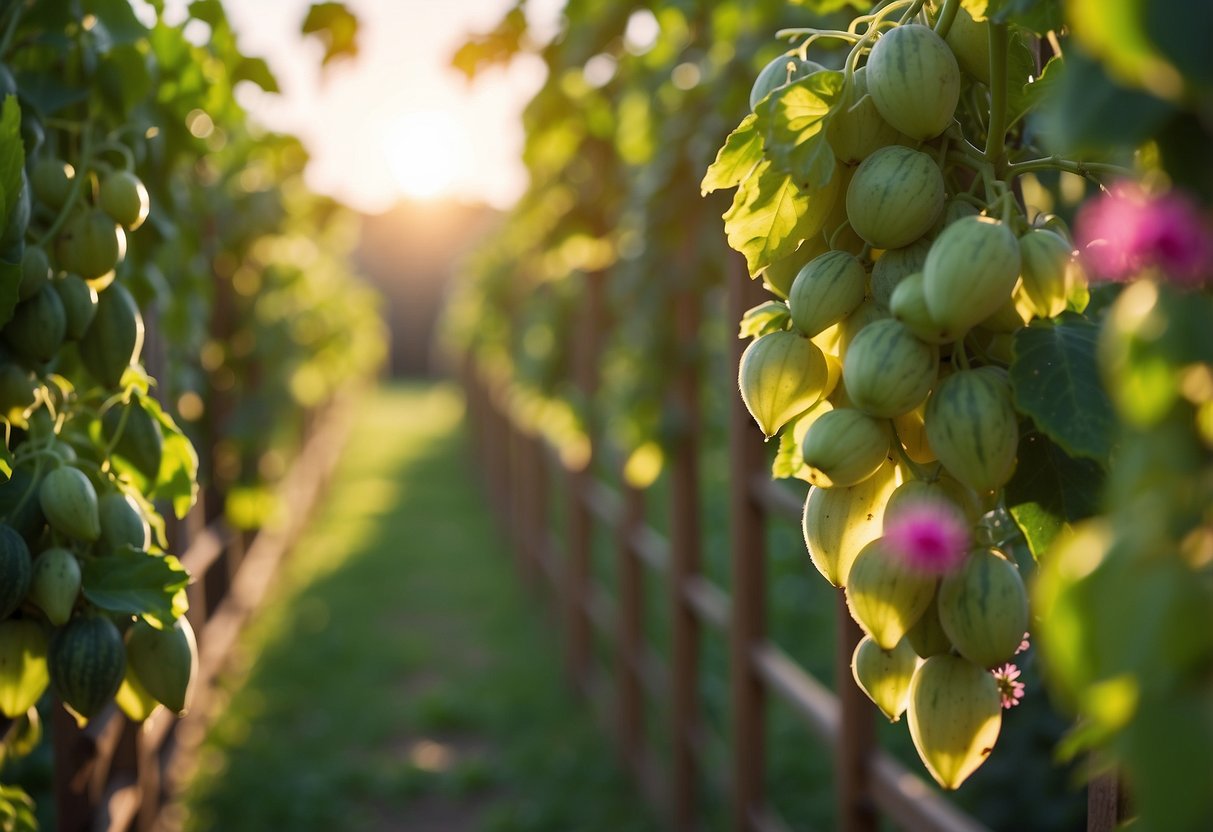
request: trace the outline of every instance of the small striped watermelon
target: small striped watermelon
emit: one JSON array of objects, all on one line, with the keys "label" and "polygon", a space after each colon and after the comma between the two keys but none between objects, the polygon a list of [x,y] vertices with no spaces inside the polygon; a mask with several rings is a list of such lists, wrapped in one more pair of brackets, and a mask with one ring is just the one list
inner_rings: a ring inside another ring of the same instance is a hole
[{"label": "small striped watermelon", "polygon": [[983,667],[992,668],[1010,660],[1020,645],[1029,623],[1029,610],[1027,593],[1017,566],[995,550],[979,550],[971,553],[957,570],[942,578],[938,598],[938,613],[940,622],[949,639],[962,656]]},{"label": "small striped watermelon", "polygon": [[823,398],[829,375],[826,361],[820,349],[808,339],[792,332],[781,331],[758,337],[744,350],[739,367],[739,387],[743,401],[765,436],[772,437],[792,418],[807,410]]},{"label": "small striped watermelon", "polygon": [[1019,437],[1017,418],[1008,384],[993,373],[980,370],[958,371],[942,381],[927,403],[925,422],[929,442],[945,469],[960,482],[980,493],[996,490],[1006,483],[1013,473]]},{"label": "small striped watermelon", "polygon": [[58,696],[85,720],[97,715],[113,698],[121,684],[125,673],[126,659],[122,636],[112,621],[100,614],[78,615],[65,627],[57,631],[51,641],[48,657],[48,665],[52,687]]},{"label": "small striped watermelon", "polygon": [[936,591],[936,578],[931,574],[914,569],[877,539],[865,546],[855,558],[846,581],[846,603],[853,618],[882,650],[892,650],[927,609]]},{"label": "small striped watermelon", "polygon": [[878,111],[889,124],[912,139],[925,140],[939,135],[952,123],[959,98],[961,77],[958,62],[946,42],[927,26],[912,24],[897,27],[883,34],[873,47],[867,62],[868,88]]},{"label": "small striped watermelon", "polygon": [[997,311],[1012,293],[1020,272],[1020,254],[1018,240],[1006,224],[992,217],[971,216],[960,219],[948,226],[932,244],[923,268],[923,293],[931,318],[947,331],[966,331]]},{"label": "small striped watermelon", "polygon": [[808,428],[801,445],[803,460],[809,469],[807,477],[810,483],[827,488],[853,486],[873,475],[887,459],[890,451],[891,435],[887,421],[875,419],[860,411],[849,408],[839,408],[824,414]]},{"label": "small striped watermelon", "polygon": [[925,766],[940,786],[949,790],[958,788],[987,758],[996,743],[1001,727],[1001,700],[996,681],[991,673],[961,657],[949,655],[935,655],[920,664],[910,684],[910,700],[907,713],[911,738]]},{"label": "small striped watermelon", "polygon": [[0,524],[0,619],[6,618],[16,610],[28,593],[32,578],[32,567],[31,554],[27,545],[19,533],[7,524]]},{"label": "small striped watermelon", "polygon": [[847,350],[843,368],[843,382],[851,404],[870,415],[882,418],[892,418],[913,409],[925,400],[937,376],[938,350],[915,337],[905,325],[896,320],[886,319],[869,324],[852,341]]},{"label": "small striped watermelon", "polygon": [[844,251],[829,251],[815,258],[801,269],[791,287],[788,299],[792,322],[802,333],[811,338],[852,313],[864,300],[868,275],[859,259]]},{"label": "small striped watermelon", "polygon": [[891,249],[907,246],[928,232],[942,212],[945,204],[945,185],[942,173],[935,161],[927,154],[903,146],[888,146],[875,151],[857,168],[846,191],[847,214],[854,231],[876,248]]}]

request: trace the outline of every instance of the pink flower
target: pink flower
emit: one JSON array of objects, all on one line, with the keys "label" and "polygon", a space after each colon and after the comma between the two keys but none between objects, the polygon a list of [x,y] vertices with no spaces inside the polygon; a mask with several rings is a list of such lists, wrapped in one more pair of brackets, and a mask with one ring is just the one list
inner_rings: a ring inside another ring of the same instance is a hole
[{"label": "pink flower", "polygon": [[922,571],[937,574],[948,572],[959,565],[970,548],[969,527],[959,509],[944,500],[920,498],[907,501],[895,507],[891,515],[885,518],[883,543],[891,551],[900,556],[911,566]]},{"label": "pink flower", "polygon": [[1025,684],[1017,680],[1020,675],[1020,671],[1016,665],[1008,663],[992,672],[997,684],[1001,699],[1001,705],[1005,710],[1018,705],[1024,696]]},{"label": "pink flower", "polygon": [[1213,269],[1213,232],[1198,206],[1183,194],[1172,192],[1157,196],[1149,196],[1136,185],[1122,184],[1084,205],[1076,219],[1076,234],[1080,253],[1094,274],[1108,280],[1123,281],[1137,276],[1146,269],[1155,268],[1178,284],[1197,285],[1208,280]]},{"label": "pink flower", "polygon": [[1021,643],[1015,652],[1015,656],[1026,651],[1030,648],[1030,632],[1025,632]]}]

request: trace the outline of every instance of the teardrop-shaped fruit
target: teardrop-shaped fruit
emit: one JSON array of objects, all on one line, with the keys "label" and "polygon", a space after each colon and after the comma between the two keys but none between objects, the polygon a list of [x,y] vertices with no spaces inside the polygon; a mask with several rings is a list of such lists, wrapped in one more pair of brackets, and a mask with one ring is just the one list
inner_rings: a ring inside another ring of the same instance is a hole
[{"label": "teardrop-shaped fruit", "polygon": [[133,231],[141,225],[149,213],[150,203],[148,193],[144,185],[135,175],[128,171],[114,171],[103,178],[99,191],[99,204],[103,211],[115,222]]},{"label": "teardrop-shaped fruit", "polygon": [[1009,388],[994,375],[977,370],[955,372],[940,383],[927,404],[925,424],[931,446],[946,470],[960,482],[980,493],[996,490],[1006,483],[1013,473],[1019,437],[1017,418]]},{"label": "teardrop-shaped fruit", "polygon": [[100,536],[99,543],[102,554],[129,547],[145,551],[151,542],[150,527],[132,499],[122,493],[114,492],[100,497],[98,502],[100,527]]},{"label": "teardrop-shaped fruit", "polygon": [[868,275],[858,259],[845,251],[830,251],[815,258],[800,270],[791,287],[788,302],[793,325],[805,335],[811,338],[851,314],[864,300]]},{"label": "teardrop-shaped fruit", "polygon": [[925,140],[941,134],[952,122],[959,98],[961,77],[958,62],[945,41],[926,25],[910,24],[896,27],[884,33],[872,48],[867,64],[868,88],[880,113],[889,124],[912,139]]},{"label": "teardrop-shaped fruit", "polygon": [[7,618],[17,609],[29,591],[33,571],[30,550],[21,535],[13,528],[5,524],[0,524],[0,620]]},{"label": "teardrop-shaped fruit", "polygon": [[87,614],[75,617],[63,628],[57,631],[51,641],[48,656],[48,664],[52,686],[57,695],[81,717],[86,720],[95,716],[110,702],[120,686],[125,672],[126,663],[123,639],[116,626],[105,616],[98,614]]},{"label": "teardrop-shaped fruit", "polygon": [[3,327],[3,341],[12,353],[30,365],[44,364],[55,357],[63,343],[66,333],[66,319],[64,307],[58,295],[49,284],[43,284],[31,298],[18,304],[11,320]]},{"label": "teardrop-shaped fruit", "polygon": [[34,562],[33,575],[29,596],[30,600],[42,610],[52,625],[61,626],[67,623],[80,592],[82,576],[80,566],[74,554],[65,548],[53,547],[40,553]]},{"label": "teardrop-shaped fruit", "polygon": [[887,422],[875,419],[860,411],[847,408],[839,408],[823,415],[808,428],[801,446],[803,459],[808,468],[807,476],[810,483],[824,488],[853,486],[873,475],[887,459],[890,451],[891,436]]},{"label": "teardrop-shaped fruit", "polygon": [[990,217],[974,216],[960,219],[945,228],[932,244],[923,271],[923,291],[932,319],[942,327],[953,332],[967,331],[998,310],[1012,293],[1020,272],[1020,256],[1018,242],[1007,224]]},{"label": "teardrop-shaped fruit", "polygon": [[889,318],[889,312],[871,300],[866,300],[853,312],[838,324],[835,351],[840,361],[845,361],[846,355],[850,345],[859,334],[871,324]]},{"label": "teardrop-shaped fruit", "polygon": [[51,284],[63,305],[66,324],[66,338],[72,340],[80,340],[87,331],[95,316],[99,298],[97,292],[78,275],[68,273],[54,280]]},{"label": "teardrop-shaped fruit", "polygon": [[114,283],[99,294],[95,316],[80,342],[80,357],[89,373],[100,383],[109,388],[117,388],[126,369],[140,354],[144,336],[144,326],[137,305],[127,289],[119,283]]},{"label": "teardrop-shaped fruit", "polygon": [[920,239],[905,247],[887,250],[883,252],[873,265],[870,281],[871,295],[876,302],[885,308],[889,307],[893,291],[902,280],[909,275],[922,270],[930,247],[930,240]]},{"label": "teardrop-shaped fruit", "polygon": [[1039,317],[1053,317],[1065,310],[1069,288],[1067,276],[1074,259],[1070,244],[1057,233],[1036,227],[1019,238],[1021,265],[1022,289],[1028,300],[1032,312]]},{"label": "teardrop-shaped fruit", "polygon": [[890,550],[879,538],[865,546],[856,557],[851,567],[846,584],[846,602],[852,616],[861,627],[882,649],[892,650],[928,607],[936,589],[935,576],[910,567],[901,556]]},{"label": "teardrop-shaped fruit", "polygon": [[937,376],[938,350],[916,338],[904,324],[895,320],[881,320],[868,325],[854,339],[848,347],[843,369],[843,380],[848,396],[855,407],[878,418],[891,418],[912,410],[925,400]]},{"label": "teardrop-shaped fruit", "polygon": [[828,377],[828,369],[822,352],[809,340],[795,333],[783,331],[768,334],[755,339],[746,349],[741,358],[739,370],[739,386],[743,401],[765,436],[774,436],[783,425],[818,402],[823,396]]},{"label": "teardrop-shaped fruit", "polygon": [[0,713],[11,719],[19,717],[35,705],[49,683],[47,664],[47,637],[42,626],[31,618],[0,620]]},{"label": "teardrop-shaped fruit", "polygon": [[924,289],[924,278],[920,272],[908,276],[899,283],[891,295],[889,307],[894,318],[902,323],[920,340],[929,344],[941,345],[954,342],[965,334],[965,330],[954,330],[939,323],[932,316],[926,304]]},{"label": "teardrop-shaped fruit", "polygon": [[857,645],[852,657],[852,673],[856,683],[891,722],[897,722],[908,705],[910,683],[918,662],[918,657],[903,638],[891,651],[882,650],[870,636],[865,636]]},{"label": "teardrop-shaped fruit", "polygon": [[960,654],[976,664],[990,669],[1009,661],[1015,654],[1028,628],[1029,614],[1027,593],[1017,566],[995,550],[978,550],[971,553],[956,571],[945,576],[941,581],[938,600],[938,612],[941,625]]},{"label": "teardrop-shaped fruit", "polygon": [[21,279],[18,291],[18,296],[21,301],[27,300],[37,294],[40,289],[50,281],[51,275],[51,268],[49,258],[45,250],[38,246],[28,245],[23,252],[21,266]]},{"label": "teardrop-shaped fruit", "polygon": [[113,270],[126,254],[126,239],[123,230],[105,213],[97,208],[78,213],[65,225],[56,242],[56,253],[59,265],[64,271],[73,272],[88,280],[100,278]]},{"label": "teardrop-shaped fruit", "polygon": [[907,246],[924,235],[932,226],[943,209],[945,200],[945,186],[941,170],[933,159],[925,153],[901,146],[889,146],[875,151],[857,168],[846,192],[847,215],[855,232],[876,248],[891,249]]},{"label": "teardrop-shaped fruit", "polygon": [[158,701],[143,687],[131,670],[128,657],[126,673],[120,686],[114,697],[115,703],[123,713],[133,722],[139,723],[145,721],[155,710],[159,705]]},{"label": "teardrop-shaped fruit", "polygon": [[854,72],[852,85],[848,92],[845,104],[831,116],[827,129],[827,139],[837,158],[845,164],[857,164],[882,147],[910,141],[880,115],[874,100],[868,91],[867,67],[860,67]]},{"label": "teardrop-shaped fruit", "polygon": [[917,622],[907,632],[905,640],[917,655],[923,658],[949,653],[952,649],[952,645],[939,620],[938,609],[938,591]]},{"label": "teardrop-shaped fruit", "polygon": [[888,498],[901,481],[901,473],[896,465],[890,462],[884,464],[875,474],[854,486],[825,489],[817,487],[810,488],[802,517],[802,532],[812,563],[831,584],[838,587],[845,586],[852,563],[862,548],[881,535],[885,505]]},{"label": "teardrop-shaped fruit", "polygon": [[74,467],[64,466],[47,473],[39,488],[39,502],[47,520],[55,530],[72,538],[93,543],[100,537],[100,524],[96,491],[86,475]]},{"label": "teardrop-shaped fruit", "polygon": [[962,4],[957,10],[945,40],[954,53],[961,68],[981,82],[988,85],[990,81],[990,60],[988,24],[986,20],[977,21]]},{"label": "teardrop-shaped fruit", "polygon": [[911,682],[908,721],[911,737],[922,761],[937,783],[944,789],[956,789],[987,759],[997,740],[1001,725],[1001,702],[996,680],[988,671],[961,657],[948,655],[935,655],[923,662],[918,668]]},{"label": "teardrop-shaped fruit", "polygon": [[162,630],[155,628],[140,620],[131,627],[127,637],[127,652],[131,670],[145,690],[174,713],[181,714],[186,711],[191,695],[191,683],[197,674],[198,656],[194,631],[186,618],[180,616],[172,626]]},{"label": "teardrop-shaped fruit", "polygon": [[931,481],[914,479],[908,480],[898,487],[890,496],[885,511],[887,516],[891,516],[901,503],[917,500],[942,500],[952,505],[971,522],[975,523],[985,514],[980,500],[974,492],[944,472],[940,472],[939,476]]}]

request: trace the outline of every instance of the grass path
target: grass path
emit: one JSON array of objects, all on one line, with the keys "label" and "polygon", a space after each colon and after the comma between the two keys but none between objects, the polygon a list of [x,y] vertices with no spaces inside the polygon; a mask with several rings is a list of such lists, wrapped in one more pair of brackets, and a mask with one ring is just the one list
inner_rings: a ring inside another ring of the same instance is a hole
[{"label": "grass path", "polygon": [[519,587],[499,531],[481,501],[460,427],[461,401],[451,387],[418,385],[384,389],[364,404],[329,494],[246,633],[224,684],[225,700],[198,758],[185,806],[190,830],[408,830],[414,832],[557,830],[638,832],[656,828],[582,705],[573,699],[561,676],[557,639],[539,604]]}]

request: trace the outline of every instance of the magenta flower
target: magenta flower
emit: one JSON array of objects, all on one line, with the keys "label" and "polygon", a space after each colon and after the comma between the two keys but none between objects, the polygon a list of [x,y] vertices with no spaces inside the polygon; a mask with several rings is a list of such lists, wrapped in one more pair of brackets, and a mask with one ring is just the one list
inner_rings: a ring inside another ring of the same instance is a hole
[{"label": "magenta flower", "polygon": [[1001,705],[1005,710],[1018,705],[1024,696],[1025,684],[1017,680],[1020,675],[1020,671],[1016,665],[1008,663],[992,671],[994,677],[996,681],[1001,698]]},{"label": "magenta flower", "polygon": [[1083,259],[1095,276],[1114,281],[1124,281],[1137,276],[1147,269],[1157,269],[1174,282],[1186,285],[1198,285],[1207,281],[1213,268],[1213,231],[1197,205],[1184,195],[1172,192],[1157,196],[1149,196],[1136,185],[1122,184],[1086,204],[1076,217],[1076,237]]},{"label": "magenta flower", "polygon": [[919,498],[897,505],[889,516],[885,518],[883,543],[888,549],[903,558],[911,566],[926,573],[941,574],[956,568],[963,560],[970,547],[969,527],[959,509],[944,500]]}]

